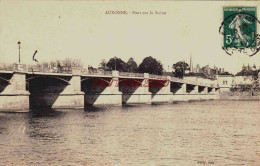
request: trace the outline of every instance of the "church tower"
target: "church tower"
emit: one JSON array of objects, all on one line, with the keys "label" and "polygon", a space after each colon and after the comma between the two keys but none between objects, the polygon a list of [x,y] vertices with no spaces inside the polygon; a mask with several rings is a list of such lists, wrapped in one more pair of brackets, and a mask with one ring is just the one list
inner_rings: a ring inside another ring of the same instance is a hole
[{"label": "church tower", "polygon": [[193,67],[192,56],[190,56],[190,73],[193,73],[194,72]]}]

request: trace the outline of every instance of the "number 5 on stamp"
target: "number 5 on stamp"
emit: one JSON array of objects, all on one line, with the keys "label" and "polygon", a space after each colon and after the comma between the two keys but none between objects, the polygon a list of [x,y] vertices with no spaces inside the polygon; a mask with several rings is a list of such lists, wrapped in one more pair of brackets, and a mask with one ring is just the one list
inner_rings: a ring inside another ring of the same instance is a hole
[{"label": "number 5 on stamp", "polygon": [[256,7],[225,7],[223,8],[224,16],[224,33],[223,44],[225,48],[254,48],[256,47],[257,31]]}]

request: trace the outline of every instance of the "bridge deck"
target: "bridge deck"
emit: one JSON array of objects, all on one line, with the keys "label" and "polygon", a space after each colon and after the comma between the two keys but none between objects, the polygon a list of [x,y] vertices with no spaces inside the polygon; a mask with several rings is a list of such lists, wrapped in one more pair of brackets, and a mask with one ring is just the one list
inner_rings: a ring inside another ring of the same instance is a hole
[{"label": "bridge deck", "polygon": [[[194,85],[203,86],[211,88],[218,88],[218,85],[213,83],[212,84],[199,81],[187,80],[182,79],[175,77],[170,77],[170,81],[173,82],[184,84]],[[107,78],[111,78],[115,77],[113,76],[111,71],[101,71],[97,72],[84,72],[81,74],[79,74],[80,76],[85,77],[92,77],[96,78],[98,77]],[[62,73],[52,72],[48,72],[34,71],[36,72],[30,71],[26,71],[25,73],[29,75],[41,75],[60,76],[68,76],[70,77],[74,75],[71,73]],[[135,73],[119,72],[118,78],[127,79],[143,79],[145,78],[143,73]],[[168,76],[159,75],[155,75],[149,74],[149,80],[164,80],[168,79]],[[17,71],[4,70],[0,70],[0,74],[11,74]]]}]

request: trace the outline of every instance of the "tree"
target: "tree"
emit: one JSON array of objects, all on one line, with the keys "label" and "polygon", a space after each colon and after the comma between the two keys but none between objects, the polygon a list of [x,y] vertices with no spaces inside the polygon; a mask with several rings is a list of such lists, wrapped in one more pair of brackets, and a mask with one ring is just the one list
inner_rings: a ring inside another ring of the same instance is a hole
[{"label": "tree", "polygon": [[90,65],[88,66],[88,70],[90,73],[94,73],[97,72],[97,69]]},{"label": "tree", "polygon": [[161,63],[154,58],[150,56],[145,58],[144,58],[142,62],[139,66],[138,68],[138,72],[143,73],[148,73],[152,74],[161,75],[163,72],[163,67]]},{"label": "tree", "polygon": [[41,65],[43,68],[48,68],[49,64],[48,62],[42,62]]},{"label": "tree", "polygon": [[63,66],[67,67],[71,67],[72,66],[72,62],[73,60],[69,58],[65,58],[67,59],[61,61]]},{"label": "tree", "polygon": [[172,65],[172,67],[175,71],[175,77],[183,78],[184,73],[185,75],[185,70],[188,70],[189,69],[189,65],[185,62],[184,61],[180,61]]},{"label": "tree", "polygon": [[78,59],[74,59],[72,62],[72,67],[77,67],[82,69],[83,68],[83,64],[81,60]]},{"label": "tree", "polygon": [[108,70],[116,70],[122,72],[126,72],[126,63],[122,60],[120,58],[114,57],[116,58],[111,58],[108,62],[107,64]]},{"label": "tree", "polygon": [[50,64],[51,68],[53,68],[57,67],[57,62],[53,61],[51,61]]},{"label": "tree", "polygon": [[129,58],[128,62],[126,63],[126,67],[125,67],[127,72],[136,72],[138,67],[137,68],[137,63],[135,62],[133,58]]},{"label": "tree", "polygon": [[242,69],[241,71],[236,74],[236,76],[251,76],[255,75],[256,72],[250,69],[251,70]]},{"label": "tree", "polygon": [[110,69],[107,67],[107,63],[105,59],[101,60],[101,64],[100,62],[98,69],[100,70],[107,71]]},{"label": "tree", "polygon": [[252,76],[254,80],[257,80],[258,78],[258,73],[259,71],[254,67],[255,68],[250,68],[248,69],[244,68],[239,72],[235,75],[237,76]]}]

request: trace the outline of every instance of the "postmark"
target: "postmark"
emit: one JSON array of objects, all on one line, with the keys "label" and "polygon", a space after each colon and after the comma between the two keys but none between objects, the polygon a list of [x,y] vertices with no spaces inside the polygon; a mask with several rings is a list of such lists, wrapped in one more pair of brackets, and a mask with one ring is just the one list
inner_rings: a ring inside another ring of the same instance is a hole
[{"label": "postmark", "polygon": [[222,49],[229,55],[238,54],[242,54],[246,55],[251,56],[255,55],[260,49],[260,37],[257,33],[257,23],[260,23],[256,16],[256,7],[223,7],[223,18],[224,20],[221,25],[219,29],[219,33],[223,35],[223,42]]}]

